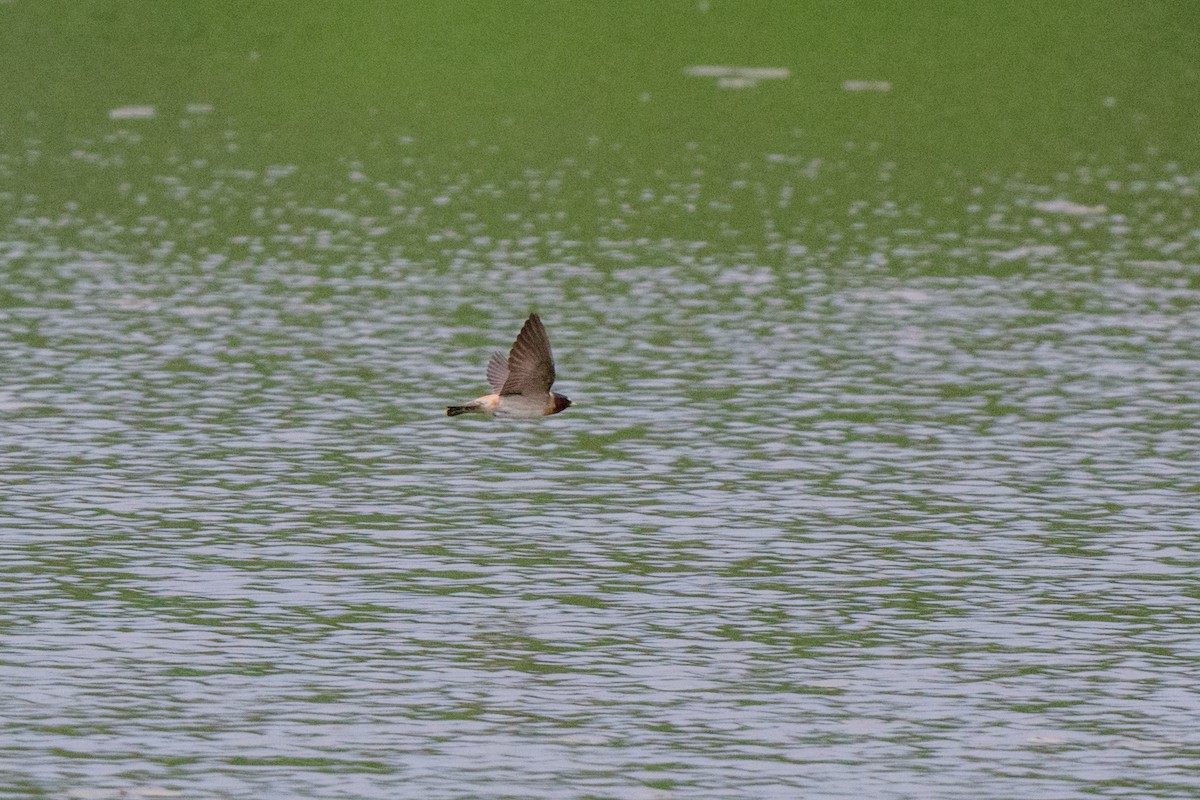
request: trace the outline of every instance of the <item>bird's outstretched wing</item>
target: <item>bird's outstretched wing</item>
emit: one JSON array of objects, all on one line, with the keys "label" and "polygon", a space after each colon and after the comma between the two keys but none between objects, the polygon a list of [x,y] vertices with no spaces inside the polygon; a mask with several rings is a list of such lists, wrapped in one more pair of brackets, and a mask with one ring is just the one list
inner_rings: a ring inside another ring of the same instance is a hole
[{"label": "bird's outstretched wing", "polygon": [[503,395],[523,394],[534,395],[547,393],[556,377],[549,339],[537,314],[531,314],[524,324],[510,352],[507,367],[507,376],[499,393]]},{"label": "bird's outstretched wing", "polygon": [[508,364],[505,356],[502,352],[496,351],[491,357],[487,366],[487,381],[493,392],[500,393],[508,376]]}]

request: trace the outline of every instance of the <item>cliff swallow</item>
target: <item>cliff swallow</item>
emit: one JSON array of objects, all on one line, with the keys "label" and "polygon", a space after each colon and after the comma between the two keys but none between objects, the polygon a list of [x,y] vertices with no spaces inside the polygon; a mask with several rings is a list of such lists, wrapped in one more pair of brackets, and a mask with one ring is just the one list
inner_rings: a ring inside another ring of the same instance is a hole
[{"label": "cliff swallow", "polygon": [[447,406],[447,417],[473,413],[512,418],[531,418],[560,413],[573,403],[568,398],[550,390],[556,376],[549,340],[538,314],[531,314],[525,322],[513,345],[507,360],[501,352],[494,352],[487,366],[487,380],[493,392],[463,405]]}]

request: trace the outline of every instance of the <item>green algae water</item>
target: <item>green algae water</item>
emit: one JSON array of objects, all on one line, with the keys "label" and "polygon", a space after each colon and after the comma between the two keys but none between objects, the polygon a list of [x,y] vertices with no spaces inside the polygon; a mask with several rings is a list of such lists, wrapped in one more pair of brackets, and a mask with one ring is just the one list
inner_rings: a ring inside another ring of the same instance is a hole
[{"label": "green algae water", "polygon": [[[1200,205],[1198,25],[1181,5],[1057,4],[1047,8],[717,2],[564,6],[75,3],[0,2],[0,376],[0,797],[401,798],[1181,798],[1200,792],[1197,571],[1200,560]],[[534,310],[550,331],[567,412],[532,423],[445,418],[444,405],[484,392],[484,365]]]}]

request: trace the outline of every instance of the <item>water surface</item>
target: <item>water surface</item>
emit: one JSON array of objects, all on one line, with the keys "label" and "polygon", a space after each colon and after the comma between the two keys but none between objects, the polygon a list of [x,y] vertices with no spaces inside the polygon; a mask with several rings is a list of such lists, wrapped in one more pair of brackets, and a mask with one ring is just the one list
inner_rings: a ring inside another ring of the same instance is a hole
[{"label": "water surface", "polygon": [[[1157,54],[1103,75],[1092,68],[1124,12],[1108,9],[1083,30],[1042,18],[997,18],[998,35],[951,16],[938,20],[975,38],[944,43],[945,70],[922,78],[930,37],[887,36],[888,20],[862,15],[846,24],[890,49],[891,62],[838,48],[841,27],[768,8],[765,16],[704,4],[677,8],[668,35],[634,12],[618,26],[584,11],[555,39],[533,12],[469,23],[434,10],[417,27],[452,37],[438,62],[404,19],[346,13],[346,52],[313,72],[332,48],[314,10],[232,26],[216,14],[155,18],[141,50],[95,47],[69,74],[48,97],[23,84],[7,97],[0,162],[0,333],[6,346],[0,400],[0,569],[0,792],[3,796],[424,798],[1187,797],[1200,790],[1197,668],[1200,247],[1194,210],[1200,178],[1187,112],[1161,109],[1149,88],[1180,59],[1180,41],[1139,20],[1131,37],[1158,37]],[[443,406],[481,394],[489,353],[507,347],[531,309],[547,322],[569,411],[534,423],[444,418]],[[110,18],[60,17],[62,41],[127,39],[128,2]],[[489,24],[528,29],[549,58],[494,72],[513,52],[480,32]],[[1013,54],[1012,73],[959,86],[971,47]],[[688,70],[703,65],[758,65],[777,76],[734,87]],[[0,7],[12,30],[40,31],[32,4]],[[1025,41],[1031,29],[1084,46],[1048,54]],[[138,51],[179,82],[169,91],[130,61]],[[20,52],[42,73],[54,62],[32,32]],[[820,42],[814,56],[788,47],[779,22]],[[659,35],[666,46],[632,59],[628,38]],[[268,19],[324,45],[265,35]],[[169,43],[195,47],[190,71]],[[1057,68],[1020,79],[1031,60]],[[1015,102],[1025,89],[1051,106]]]}]

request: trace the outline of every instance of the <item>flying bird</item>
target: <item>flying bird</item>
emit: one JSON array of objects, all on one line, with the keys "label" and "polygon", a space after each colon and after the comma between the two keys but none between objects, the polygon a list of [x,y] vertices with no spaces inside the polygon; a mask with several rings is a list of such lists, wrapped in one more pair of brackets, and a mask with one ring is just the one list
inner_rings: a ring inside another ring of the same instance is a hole
[{"label": "flying bird", "polygon": [[528,316],[506,360],[502,352],[494,352],[487,366],[487,380],[493,392],[465,404],[447,407],[447,417],[470,413],[513,418],[532,418],[559,413],[573,404],[566,396],[550,391],[556,376],[549,339],[537,313]]}]

